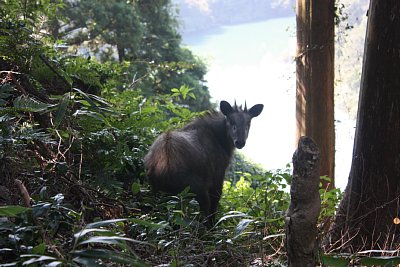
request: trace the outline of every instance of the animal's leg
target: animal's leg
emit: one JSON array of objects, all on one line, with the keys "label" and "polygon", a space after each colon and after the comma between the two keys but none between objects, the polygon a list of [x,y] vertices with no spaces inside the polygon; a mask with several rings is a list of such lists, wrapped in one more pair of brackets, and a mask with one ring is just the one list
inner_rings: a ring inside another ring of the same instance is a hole
[{"label": "animal's leg", "polygon": [[202,190],[199,190],[199,192],[196,192],[196,199],[198,202],[200,206],[200,210],[205,218],[205,224],[209,227],[210,227],[214,224],[211,223],[213,219],[213,215],[210,212],[210,196],[208,192],[208,191],[203,188]]},{"label": "animal's leg", "polygon": [[208,192],[204,190],[201,191],[197,192],[196,193],[196,199],[198,202],[200,206],[200,210],[204,213],[205,216],[208,216],[210,209],[210,198]]},{"label": "animal's leg", "polygon": [[212,224],[216,223],[215,222],[215,216],[220,198],[222,193],[222,184],[221,186],[217,186],[213,188],[212,187],[209,194],[210,196],[210,216],[212,220]]}]

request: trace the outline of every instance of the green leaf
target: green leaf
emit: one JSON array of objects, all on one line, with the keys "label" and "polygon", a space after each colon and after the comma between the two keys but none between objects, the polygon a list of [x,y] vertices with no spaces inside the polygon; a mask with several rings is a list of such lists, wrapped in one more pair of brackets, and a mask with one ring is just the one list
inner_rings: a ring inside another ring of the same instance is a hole
[{"label": "green leaf", "polygon": [[324,266],[340,267],[344,267],[349,265],[349,260],[342,257],[340,257],[332,255],[328,255],[322,254],[321,257],[321,262],[322,262]]},{"label": "green leaf", "polygon": [[4,93],[5,97],[7,97],[11,95],[12,94],[8,94],[11,93],[14,89],[14,87],[9,84],[3,84],[1,85],[0,86],[0,95],[2,98]]},{"label": "green leaf", "polygon": [[13,263],[9,263],[1,264],[0,266],[3,267],[7,267],[20,266],[20,263],[18,262],[11,262]]},{"label": "green leaf", "polygon": [[49,256],[42,255],[30,254],[26,254],[19,256],[22,258],[32,258],[28,260],[27,260],[22,263],[23,267],[25,265],[30,265],[35,263],[39,263],[47,261],[53,261],[57,260],[57,258]]},{"label": "green leaf", "polygon": [[91,237],[86,240],[79,242],[78,246],[79,245],[89,244],[98,243],[113,245],[117,245],[125,247],[125,243],[124,242],[126,241],[134,243],[142,244],[146,245],[150,245],[150,244],[146,242],[133,239],[125,237],[115,236],[93,236],[95,237]]},{"label": "green leaf", "polygon": [[70,96],[69,94],[65,94],[63,98],[61,100],[58,106],[58,109],[57,109],[54,121],[54,128],[57,128],[63,119],[65,115],[68,105],[70,101]]},{"label": "green leaf", "polygon": [[182,216],[175,216],[174,221],[175,224],[185,227],[189,226],[190,223],[183,219]]},{"label": "green leaf", "polygon": [[283,237],[286,235],[284,234],[273,234],[271,235],[266,236],[262,239],[264,240],[271,239],[269,238]]},{"label": "green leaf", "polygon": [[24,207],[20,206],[15,206],[11,205],[9,206],[1,206],[0,209],[0,217],[14,217],[29,210],[31,210],[31,208]]},{"label": "green leaf", "polygon": [[235,230],[235,232],[236,234],[234,238],[238,238],[236,237],[240,236],[250,223],[254,221],[253,219],[242,219],[238,224]]},{"label": "green leaf", "polygon": [[[10,114],[13,114],[14,113],[14,109],[12,108],[4,108],[6,109],[1,109],[0,112],[0,122],[5,122],[13,120],[15,117]],[[1,115],[1,114],[5,114],[6,115]]]},{"label": "green leaf", "polygon": [[362,255],[374,253],[378,253],[383,255],[384,254],[397,254],[398,252],[398,250],[367,250],[363,251],[357,252],[357,255]]},{"label": "green leaf", "polygon": [[168,226],[168,223],[165,222],[155,223],[144,220],[139,219],[135,219],[129,219],[129,221],[130,221],[137,224],[153,229],[160,229],[164,228]]},{"label": "green leaf", "polygon": [[371,257],[361,258],[360,263],[364,266],[398,266],[396,265],[400,264],[400,257],[398,256],[384,256],[380,257]]},{"label": "green leaf", "polygon": [[86,116],[94,118],[100,121],[105,123],[107,126],[111,127],[111,125],[107,119],[100,113],[86,110],[78,110],[72,115],[75,116],[82,115],[86,115]]},{"label": "green leaf", "polygon": [[196,99],[196,97],[194,93],[190,93],[188,94],[192,99]]},{"label": "green leaf", "polygon": [[282,218],[267,218],[269,219],[265,219],[264,222],[269,223],[277,222],[282,220]]},{"label": "green leaf", "polygon": [[127,219],[110,219],[112,220],[107,220],[95,222],[88,224],[84,227],[87,229],[88,228],[96,228],[104,226],[107,226],[114,223],[123,222],[127,221]]},{"label": "green leaf", "polygon": [[24,112],[39,112],[47,110],[51,107],[55,106],[53,105],[44,103],[29,97],[25,96],[19,96],[21,97],[16,98],[13,103],[14,107],[15,108],[19,111]]},{"label": "green leaf", "polygon": [[227,214],[229,215],[226,215],[220,218],[220,220],[215,224],[217,225],[223,221],[224,221],[231,218],[232,218],[249,217],[250,217],[250,216],[244,213],[235,211],[232,211]]},{"label": "green leaf", "polygon": [[11,85],[7,84],[2,84],[4,85],[0,85],[0,106],[4,106],[7,102],[7,101],[3,99],[6,99],[11,96],[11,92],[13,91],[13,87]]},{"label": "green leaf", "polygon": [[133,195],[137,195],[140,191],[140,184],[135,182],[133,184],[132,182],[131,188],[131,192],[132,190]]},{"label": "green leaf", "polygon": [[147,266],[136,258],[129,254],[125,253],[120,253],[116,251],[114,251],[103,249],[86,249],[84,250],[73,251],[72,250],[71,255],[79,257],[81,259],[85,258],[88,259],[102,259],[108,261],[110,261],[116,263],[132,265],[137,266]]},{"label": "green leaf", "polygon": [[105,267],[103,266],[105,265],[98,262],[97,263],[97,259],[88,258],[84,257],[79,257],[73,258],[73,261],[79,263],[83,266],[90,267]]},{"label": "green leaf", "polygon": [[0,251],[0,253],[4,253],[2,252],[7,253],[14,251],[13,249],[7,248],[1,248]]},{"label": "green leaf", "polygon": [[81,90],[77,88],[73,88],[73,90],[77,92],[85,99],[91,104],[89,105],[96,106],[95,102],[87,95],[89,94],[87,94]]},{"label": "green leaf", "polygon": [[112,105],[108,102],[107,101],[107,100],[99,96],[92,94],[86,94],[89,96],[93,99],[102,104],[106,106],[111,107]]},{"label": "green leaf", "polygon": [[32,253],[35,254],[39,254],[41,255],[45,253],[46,249],[46,247],[45,243],[40,243],[40,244],[34,247],[33,246]]},{"label": "green leaf", "polygon": [[62,265],[64,263],[61,261],[55,261],[48,263],[44,266],[47,267],[53,267]]},{"label": "green leaf", "polygon": [[89,228],[91,229],[86,228],[84,229],[83,230],[76,233],[74,235],[75,238],[78,239],[84,236],[88,233],[98,232],[105,233],[112,233],[112,232],[106,229],[96,228]]}]

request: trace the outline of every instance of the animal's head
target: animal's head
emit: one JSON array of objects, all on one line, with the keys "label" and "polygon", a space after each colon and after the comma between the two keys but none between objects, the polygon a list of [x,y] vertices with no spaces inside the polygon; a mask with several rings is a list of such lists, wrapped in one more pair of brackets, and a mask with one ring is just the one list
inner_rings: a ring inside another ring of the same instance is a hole
[{"label": "animal's head", "polygon": [[239,149],[244,147],[247,139],[250,127],[252,118],[257,117],[261,113],[263,109],[263,105],[259,104],[255,105],[248,110],[246,105],[243,109],[235,104],[233,107],[226,101],[220,101],[220,108],[221,112],[225,115],[228,129],[228,133],[232,140],[235,147]]}]

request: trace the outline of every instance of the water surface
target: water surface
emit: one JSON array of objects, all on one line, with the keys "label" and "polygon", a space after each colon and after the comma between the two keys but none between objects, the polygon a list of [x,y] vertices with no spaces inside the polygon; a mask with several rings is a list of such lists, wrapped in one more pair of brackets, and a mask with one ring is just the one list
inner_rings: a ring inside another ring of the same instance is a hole
[{"label": "water surface", "polygon": [[295,65],[293,61],[295,50],[295,17],[288,17],[231,26],[226,26],[210,31],[184,36],[183,40],[195,53],[207,62],[209,70],[206,77],[211,95],[215,101],[226,100],[232,103],[236,100],[240,104],[247,102],[248,107],[258,103],[264,104],[264,110],[262,114],[253,120],[248,141],[243,151],[249,158],[269,169],[285,168],[286,164],[290,162],[294,151],[295,131]]}]

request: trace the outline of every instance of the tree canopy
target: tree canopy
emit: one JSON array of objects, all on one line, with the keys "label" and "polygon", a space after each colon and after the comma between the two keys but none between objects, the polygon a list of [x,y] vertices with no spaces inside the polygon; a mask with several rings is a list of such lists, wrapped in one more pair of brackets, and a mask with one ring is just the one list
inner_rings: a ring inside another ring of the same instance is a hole
[{"label": "tree canopy", "polygon": [[[95,1],[86,0],[24,1],[0,0],[0,177],[0,265],[15,266],[27,265],[68,266],[151,266],[165,264],[176,266],[188,264],[218,266],[258,266],[281,265],[285,262],[284,233],[285,213],[289,205],[288,185],[292,179],[289,166],[281,170],[267,171],[250,163],[240,155],[235,155],[231,168],[227,173],[217,214],[218,222],[209,230],[201,222],[198,204],[187,189],[177,195],[154,194],[146,183],[142,158],[159,132],[180,127],[213,106],[204,79],[206,65],[181,44],[181,38],[177,30],[176,10],[169,0]],[[363,253],[340,257],[321,254],[320,261],[327,266],[352,262],[372,265],[378,261],[385,264],[398,263],[399,257],[366,257]],[[325,218],[333,216],[340,197],[339,190],[326,191],[320,188],[322,210],[317,224],[324,226]],[[379,203],[395,209],[395,194],[388,194],[387,202]],[[395,91],[388,91],[384,96],[395,101]],[[397,115],[389,120],[398,128]],[[391,57],[380,57],[391,63]],[[394,137],[386,139],[387,145]],[[354,189],[359,181],[354,179]]]},{"label": "tree canopy", "polygon": [[[165,263],[178,264],[182,262],[203,263],[209,259],[217,265],[251,262],[255,256],[256,247],[265,242],[262,234],[257,234],[257,241],[248,238],[245,229],[253,225],[256,232],[266,231],[260,218],[271,218],[267,233],[278,233],[283,221],[282,215],[287,205],[287,193],[283,190],[289,177],[288,170],[269,172],[253,167],[238,156],[235,171],[224,186],[224,198],[220,203],[219,224],[210,232],[199,221],[199,207],[189,192],[183,192],[177,196],[153,195],[145,182],[142,159],[152,141],[160,132],[181,126],[211,106],[208,91],[202,78],[207,68],[189,50],[182,48],[169,1],[104,1],[102,6],[95,6],[96,1],[77,1],[0,1],[0,174],[0,263],[15,266],[33,264],[44,265],[97,266],[101,264],[125,264],[144,266]],[[116,27],[124,19],[115,17],[115,9],[126,10],[120,16],[133,16],[126,23],[138,24],[139,28]],[[250,245],[247,250],[238,249],[231,238],[244,246]],[[282,238],[279,234],[273,241],[278,247]],[[176,241],[177,229],[182,235],[182,240]],[[237,257],[228,257],[225,251],[232,251]],[[213,247],[204,246],[209,242]]]},{"label": "tree canopy", "polygon": [[181,45],[181,37],[177,30],[176,12],[170,2],[164,0],[142,1],[122,1],[118,0],[102,1],[80,0],[82,1],[60,1],[55,11],[58,16],[52,16],[43,27],[54,39],[69,47],[69,51],[75,51],[86,56],[99,58],[100,62],[115,61],[128,63],[126,79],[133,85],[140,88],[143,93],[148,96],[158,93],[162,94],[169,93],[171,89],[185,86],[190,87],[197,99],[188,98],[182,101],[192,110],[197,111],[211,108],[209,92],[204,80],[206,65],[189,50]]}]

